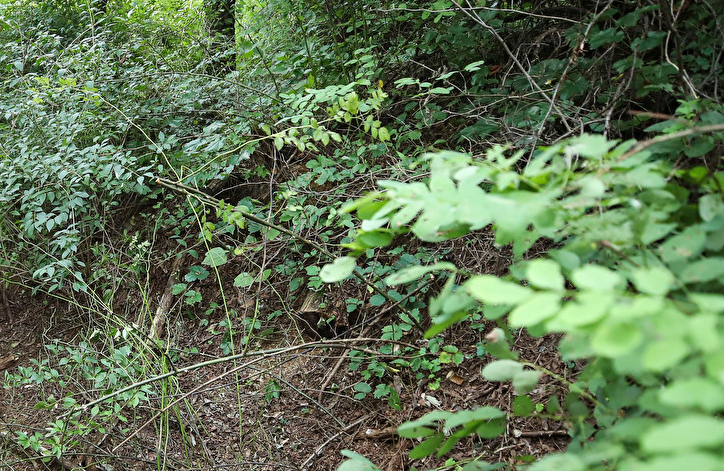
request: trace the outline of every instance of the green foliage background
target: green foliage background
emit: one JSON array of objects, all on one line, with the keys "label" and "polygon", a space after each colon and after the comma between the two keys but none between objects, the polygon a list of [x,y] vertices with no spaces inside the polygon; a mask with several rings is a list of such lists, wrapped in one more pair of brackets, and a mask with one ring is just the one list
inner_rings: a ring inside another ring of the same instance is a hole
[{"label": "green foliage background", "polygon": [[[525,399],[547,369],[520,361],[505,340],[517,328],[534,334],[561,333],[560,357],[585,363],[585,371],[567,387],[567,397],[550,397],[548,414],[567,426],[573,441],[566,452],[545,457],[529,469],[721,469],[723,447],[724,327],[724,210],[722,174],[724,14],[716,2],[550,2],[544,3],[426,1],[386,2],[249,1],[231,6],[232,2],[49,2],[0,2],[0,265],[4,290],[59,295],[110,312],[118,276],[142,279],[139,242],[161,229],[176,244],[172,252],[189,254],[210,270],[227,263],[239,243],[258,248],[282,235],[290,240],[286,262],[261,273],[241,272],[233,281],[238,288],[272,278],[311,288],[369,274],[377,305],[399,301],[433,272],[446,281],[428,302],[402,302],[403,315],[383,329],[382,340],[421,335],[432,340],[450,326],[482,317],[499,323],[486,342],[486,352],[498,358],[481,373],[491,381],[511,381],[519,393],[515,415],[533,415]],[[474,411],[436,412],[399,426],[402,438],[426,438],[410,452],[411,459],[449,452],[464,436],[490,438],[505,432],[506,412],[486,407]],[[483,230],[493,231],[496,245],[512,247],[514,262],[502,278],[430,256],[436,249],[408,252],[393,242],[418,240],[432,247],[467,243]],[[229,181],[270,181],[302,159],[303,169],[276,185],[266,196],[211,193]],[[376,469],[367,459],[351,453],[339,469]],[[180,282],[175,289],[190,305],[201,301],[201,295]],[[210,275],[199,265],[185,278],[187,284]],[[146,228],[133,222],[139,207],[151,218]],[[120,239],[126,246],[114,255],[107,242]],[[385,377],[367,365],[365,380]],[[371,261],[382,254],[385,265],[373,272]],[[352,365],[372,364],[356,351]],[[374,393],[395,403],[390,388]],[[463,469],[489,469],[472,459]],[[547,249],[532,257],[530,250],[537,242]],[[363,399],[372,388],[366,383],[356,390]],[[53,430],[37,440],[52,440]]]}]

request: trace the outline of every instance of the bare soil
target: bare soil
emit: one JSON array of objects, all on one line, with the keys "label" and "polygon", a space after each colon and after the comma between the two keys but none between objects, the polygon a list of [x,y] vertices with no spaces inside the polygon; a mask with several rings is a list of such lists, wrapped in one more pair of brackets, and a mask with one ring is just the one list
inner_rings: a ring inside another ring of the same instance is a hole
[{"label": "bare soil", "polygon": [[[0,468],[13,470],[36,469],[60,469],[69,464],[107,470],[177,469],[334,470],[343,460],[340,450],[352,450],[371,459],[384,471],[432,468],[443,464],[444,459],[409,460],[406,453],[417,443],[398,437],[394,430],[402,422],[415,419],[437,408],[452,411],[491,405],[510,412],[515,395],[509,384],[489,383],[479,373],[490,357],[477,357],[475,344],[481,341],[486,329],[474,330],[460,326],[445,333],[446,343],[458,345],[468,358],[460,366],[447,365],[437,375],[441,380],[438,389],[431,389],[431,379],[418,380],[408,371],[391,372],[381,380],[394,385],[400,396],[400,410],[371,395],[356,401],[353,387],[361,378],[359,372],[349,371],[347,359],[335,370],[339,357],[346,355],[350,343],[304,347],[316,339],[301,317],[281,316],[263,325],[272,332],[250,341],[247,357],[181,373],[156,396],[134,410],[126,409],[127,423],[109,420],[105,431],[91,434],[61,460],[41,460],[45,450],[25,449],[17,444],[16,432],[42,431],[66,411],[59,409],[35,409],[36,403],[71,392],[80,404],[99,398],[101,393],[78,385],[61,388],[52,381],[0,390],[0,416],[3,444],[0,449]],[[0,368],[9,373],[33,365],[34,360],[58,361],[42,348],[53,341],[74,345],[93,328],[89,316],[58,300],[27,297],[11,299],[13,323],[0,323]],[[492,440],[464,439],[446,458],[461,460],[477,456],[486,461],[514,464],[564,448],[568,442],[564,424],[534,417],[510,420],[505,435]],[[226,320],[220,309],[207,318],[208,325],[178,310],[168,320],[169,338],[177,354],[172,368],[178,369],[220,356],[224,334],[216,334],[207,327]],[[533,338],[522,332],[515,339],[514,347],[524,359],[545,367],[564,377],[571,374],[558,358],[555,337]],[[237,331],[243,331],[243,319],[252,316],[257,305],[257,317],[264,318],[277,307],[271,294],[262,292],[250,297],[241,293],[232,302],[239,316],[232,320]],[[545,376],[530,398],[544,403],[551,394],[565,394],[551,378]],[[344,296],[329,295],[326,309],[339,310]],[[157,299],[167,281],[161,268],[154,283]],[[158,412],[174,400],[170,413],[156,417]],[[213,299],[218,287],[208,286],[208,299]],[[402,340],[420,344],[419,337]],[[259,351],[269,351],[267,355],[253,355]],[[130,294],[124,302],[134,302]]]}]

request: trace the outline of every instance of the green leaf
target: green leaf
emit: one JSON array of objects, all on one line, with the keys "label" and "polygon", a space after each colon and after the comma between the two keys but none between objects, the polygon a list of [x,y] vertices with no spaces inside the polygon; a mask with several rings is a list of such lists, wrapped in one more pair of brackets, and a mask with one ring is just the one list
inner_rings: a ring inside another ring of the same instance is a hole
[{"label": "green leaf", "polygon": [[401,270],[389,276],[384,280],[387,285],[392,286],[400,284],[408,283],[415,280],[432,271],[447,270],[454,272],[458,271],[455,265],[449,262],[439,262],[431,265],[421,266],[412,266]]},{"label": "green leaf", "polygon": [[189,273],[185,275],[184,280],[188,282],[201,281],[205,279],[209,276],[209,272],[204,268],[200,266],[193,266],[189,268]]},{"label": "green leaf", "polygon": [[547,327],[552,330],[557,330],[568,331],[572,327],[579,327],[595,323],[605,316],[614,300],[614,296],[610,293],[595,291],[579,292],[574,301],[567,302],[564,306],[553,319],[548,322]]},{"label": "green leaf", "polygon": [[656,457],[644,463],[638,463],[626,469],[634,469],[637,471],[680,471],[684,470],[701,471],[721,471],[721,457],[710,453],[687,453]]},{"label": "green leaf", "polygon": [[669,263],[679,260],[687,259],[697,255],[700,253],[706,241],[706,233],[700,224],[686,229],[680,234],[670,238],[659,247],[663,260]]},{"label": "green leaf", "polygon": [[214,247],[207,252],[204,259],[203,258],[202,264],[216,267],[224,265],[227,261],[227,254],[226,250],[220,247]]},{"label": "green leaf", "polygon": [[172,294],[175,295],[181,294],[187,288],[187,284],[185,283],[177,283],[172,286]]},{"label": "green leaf", "polygon": [[425,330],[424,338],[429,339],[435,336],[452,325],[460,321],[467,316],[467,311],[460,311],[458,312],[449,312],[432,318],[433,324],[426,332]]},{"label": "green leaf", "polygon": [[404,423],[398,427],[397,431],[400,436],[404,438],[419,438],[433,435],[436,432],[432,429],[426,426],[431,423],[426,421],[422,423],[418,421]]},{"label": "green leaf", "polygon": [[394,233],[392,231],[383,229],[378,229],[371,231],[360,231],[356,238],[361,244],[369,248],[384,247],[389,246],[394,237]]},{"label": "green leaf", "polygon": [[668,454],[680,451],[704,448],[721,447],[724,442],[724,421],[713,417],[690,415],[669,421],[651,429],[642,436],[640,442],[643,450],[652,453],[663,453]]},{"label": "green leaf", "polygon": [[529,282],[534,286],[538,288],[560,291],[564,289],[564,279],[561,273],[559,264],[552,260],[535,260],[528,263],[526,270],[526,276]]},{"label": "green leaf", "polygon": [[363,456],[349,450],[342,450],[341,454],[350,459],[345,461],[338,467],[337,471],[381,471],[372,462]]},{"label": "green leaf", "polygon": [[389,141],[391,137],[387,128],[385,127],[380,127],[378,131],[378,139],[382,142]]},{"label": "green leaf", "polygon": [[500,469],[500,466],[497,464],[491,464],[483,461],[479,461],[475,460],[464,465],[461,471],[494,471]]},{"label": "green leaf", "polygon": [[504,418],[489,421],[482,424],[476,429],[476,433],[482,438],[493,438],[497,437],[501,435],[505,432],[506,426],[506,422]]},{"label": "green leaf", "polygon": [[369,300],[370,306],[375,307],[376,307],[380,306],[384,304],[386,300],[386,298],[380,294],[374,294],[376,295],[371,296]]},{"label": "green leaf", "polygon": [[469,64],[464,67],[464,71],[469,72],[474,72],[480,69],[480,66],[484,64],[486,62],[483,60],[478,60],[480,61],[476,61]]},{"label": "green leaf", "polygon": [[583,463],[583,456],[570,453],[559,453],[555,454],[550,454],[544,457],[527,468],[526,471],[582,471],[590,469]]},{"label": "green leaf", "polygon": [[526,417],[532,414],[535,410],[535,405],[529,397],[525,395],[519,395],[514,399],[513,404],[513,412],[516,416],[521,417]]},{"label": "green leaf", "polygon": [[629,353],[639,346],[643,339],[643,337],[638,325],[624,322],[608,322],[601,325],[594,334],[591,340],[591,346],[594,350],[602,355],[613,358],[621,356]]},{"label": "green leaf", "polygon": [[666,386],[663,390],[659,391],[659,398],[663,404],[679,407],[697,407],[707,412],[714,412],[724,410],[724,396],[721,384],[713,381],[707,378],[689,378],[691,379],[678,380],[673,383]]},{"label": "green leaf", "polygon": [[492,420],[501,418],[506,416],[506,413],[497,408],[489,406],[484,406],[473,410],[463,410],[452,414],[445,422],[445,428],[450,429],[472,422],[486,420]]},{"label": "green leaf", "polygon": [[430,455],[434,453],[442,442],[445,437],[444,433],[437,433],[432,436],[428,438],[418,445],[413,448],[409,453],[409,459],[417,459],[425,457]]},{"label": "green leaf", "polygon": [[514,388],[517,393],[521,394],[525,394],[531,391],[536,387],[539,380],[541,374],[537,371],[531,370],[525,370],[518,373],[513,377],[512,382]]},{"label": "green leaf", "polygon": [[516,304],[524,300],[534,293],[531,289],[512,282],[502,280],[496,276],[490,275],[481,275],[470,278],[464,285],[470,294],[483,302],[497,304]]},{"label": "green leaf", "polygon": [[666,295],[674,281],[674,275],[668,270],[661,267],[654,267],[650,268],[639,268],[633,271],[631,278],[635,286],[640,292],[655,295]]},{"label": "green leaf", "polygon": [[724,275],[724,258],[720,257],[711,257],[688,264],[680,276],[681,281],[685,283],[701,283],[711,281]]},{"label": "green leaf", "polygon": [[691,301],[697,304],[697,305],[700,310],[718,313],[724,312],[724,295],[708,293],[689,293],[688,296]]},{"label": "green leaf", "polygon": [[561,306],[561,298],[560,294],[548,292],[536,293],[515,308],[509,315],[509,324],[513,327],[520,327],[533,326],[551,317],[559,311]]},{"label": "green leaf", "polygon": [[251,274],[246,272],[242,272],[235,277],[233,284],[236,287],[244,288],[249,286],[253,284],[254,278]]},{"label": "green leaf", "polygon": [[326,283],[332,283],[342,281],[351,275],[355,268],[356,259],[352,257],[346,256],[337,258],[332,264],[328,264],[323,267],[319,273],[320,279]]},{"label": "green leaf", "polygon": [[523,371],[523,365],[516,361],[506,359],[502,360],[497,360],[485,366],[482,371],[482,375],[488,380],[498,382],[512,380],[515,376]]},{"label": "green leaf", "polygon": [[610,291],[620,284],[622,280],[618,274],[604,267],[597,265],[586,265],[573,271],[571,278],[574,284],[580,289],[587,289],[595,291]]},{"label": "green leaf", "polygon": [[714,219],[716,216],[724,214],[724,203],[719,195],[711,194],[703,195],[699,200],[699,213],[703,221],[708,222]]},{"label": "green leaf", "polygon": [[679,339],[664,339],[647,345],[643,358],[644,366],[651,371],[662,372],[678,364],[689,354],[691,350],[688,344]]},{"label": "green leaf", "polygon": [[357,216],[362,220],[369,220],[373,219],[375,215],[380,209],[389,204],[387,200],[381,201],[372,200],[370,201],[362,202],[357,209]]}]

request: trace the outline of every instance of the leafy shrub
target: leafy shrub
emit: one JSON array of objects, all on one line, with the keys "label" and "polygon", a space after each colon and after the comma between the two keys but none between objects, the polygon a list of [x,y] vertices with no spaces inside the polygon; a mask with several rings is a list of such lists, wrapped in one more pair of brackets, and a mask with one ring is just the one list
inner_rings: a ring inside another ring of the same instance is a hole
[{"label": "leafy shrub", "polygon": [[[571,425],[572,444],[564,455],[548,455],[529,469],[662,469],[664,463],[695,463],[703,469],[714,469],[721,460],[724,424],[717,416],[724,406],[719,398],[724,370],[720,346],[724,338],[720,314],[724,309],[722,256],[724,248],[724,201],[719,167],[707,171],[697,160],[722,141],[724,126],[723,108],[704,103],[683,103],[679,109],[680,119],[651,127],[665,133],[643,145],[630,141],[618,143],[597,135],[584,135],[536,151],[528,161],[524,151],[512,152],[498,146],[477,157],[451,152],[430,154],[431,172],[428,182],[379,182],[385,192],[347,206],[363,219],[357,240],[382,226],[397,233],[409,230],[421,240],[435,242],[461,237],[492,224],[498,244],[511,244],[517,260],[507,276],[473,275],[457,286],[453,276],[443,290],[431,300],[429,338],[469,315],[472,301],[481,302],[487,319],[505,321],[510,328],[526,328],[531,334],[564,333],[559,349],[564,360],[586,360],[586,368],[569,388],[562,412]],[[474,432],[484,439],[504,432],[495,426],[502,413],[480,409],[475,412],[433,413],[399,427],[401,437],[428,437],[409,454],[412,458],[448,452],[459,438]],[[510,381],[521,396],[534,388],[540,375],[551,373],[534,364],[522,363],[507,347],[503,329],[489,335],[489,351],[499,358],[481,372],[490,381]],[[425,267],[415,266],[394,273],[385,280],[392,285],[409,282],[435,270],[459,271],[454,265],[446,262]],[[541,237],[554,247],[544,258],[525,260],[522,255]],[[679,155],[694,153],[683,169],[672,164]],[[448,437],[435,430],[439,420],[450,430],[463,426]],[[715,134],[704,134],[692,124],[704,121]]]}]

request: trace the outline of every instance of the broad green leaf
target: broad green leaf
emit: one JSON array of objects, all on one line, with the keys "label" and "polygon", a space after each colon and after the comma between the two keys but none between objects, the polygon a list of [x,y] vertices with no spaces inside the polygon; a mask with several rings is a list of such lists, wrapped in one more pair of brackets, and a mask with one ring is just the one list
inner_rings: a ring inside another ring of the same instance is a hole
[{"label": "broad green leaf", "polygon": [[430,436],[434,434],[435,430],[423,425],[418,424],[414,422],[408,422],[399,426],[397,430],[398,434],[402,437],[407,438],[418,438]]},{"label": "broad green leaf", "polygon": [[526,471],[583,471],[589,468],[584,464],[582,456],[570,453],[554,453],[544,456],[544,457],[527,468]]},{"label": "broad green leaf", "polygon": [[674,277],[669,270],[662,267],[654,267],[650,268],[637,268],[632,274],[632,280],[635,286],[640,292],[655,295],[666,295],[674,281]]},{"label": "broad green leaf", "polygon": [[424,201],[412,201],[402,207],[390,217],[390,223],[391,227],[396,230],[406,225],[415,218],[424,207],[425,206]]},{"label": "broad green leaf", "polygon": [[505,304],[487,304],[483,306],[483,313],[486,319],[492,320],[496,320],[508,313],[511,310],[513,306]]},{"label": "broad green leaf", "polygon": [[688,415],[669,421],[647,431],[640,439],[642,450],[652,453],[661,453],[670,454],[679,451],[699,449],[704,448],[721,447],[724,443],[724,422],[717,418],[706,416]]},{"label": "broad green leaf", "polygon": [[446,420],[454,414],[447,411],[439,410],[428,413],[417,420],[404,423],[398,427],[397,431],[400,436],[406,438],[418,438],[430,436],[436,432],[428,427],[434,424],[439,420]]},{"label": "broad green leaf", "polygon": [[355,258],[347,256],[337,258],[332,264],[328,264],[323,267],[320,272],[319,275],[322,281],[326,283],[331,283],[341,281],[347,278],[353,273],[355,266]]},{"label": "broad green leaf", "polygon": [[714,219],[716,216],[724,214],[724,203],[722,200],[721,196],[713,194],[709,194],[702,196],[699,200],[699,213],[703,221],[708,222]]},{"label": "broad green leaf", "polygon": [[574,301],[567,302],[556,316],[547,323],[548,328],[554,330],[568,331],[570,327],[578,327],[595,323],[605,316],[614,300],[614,298],[611,293],[596,291],[579,292]]},{"label": "broad green leaf", "polygon": [[515,308],[509,315],[509,324],[513,327],[518,327],[533,326],[551,317],[558,312],[561,306],[561,299],[560,294],[548,292],[536,293]]},{"label": "broad green leaf", "polygon": [[469,422],[498,419],[506,416],[506,413],[494,407],[488,406],[484,406],[473,410],[463,410],[455,413],[445,421],[445,427],[451,429]]},{"label": "broad green leaf", "polygon": [[479,461],[475,460],[464,465],[461,471],[494,471],[500,469],[499,464],[491,464],[483,461]]},{"label": "broad green leaf", "polygon": [[684,470],[699,471],[722,471],[721,456],[709,453],[693,453],[676,454],[662,457],[656,457],[644,463],[637,463],[631,466],[626,469],[634,469],[637,471],[680,471]]},{"label": "broad green leaf", "polygon": [[516,416],[521,417],[526,417],[532,414],[535,410],[535,406],[532,400],[528,396],[524,395],[519,395],[514,399],[513,404],[513,412]]},{"label": "broad green leaf", "polygon": [[597,265],[586,265],[573,271],[571,278],[574,284],[580,289],[587,289],[595,291],[610,291],[616,288],[622,281],[621,276],[607,268]]},{"label": "broad green leaf", "polygon": [[705,312],[689,317],[687,325],[689,337],[694,345],[700,350],[709,353],[713,353],[721,350],[722,346],[722,339],[719,328],[720,320],[720,316]]},{"label": "broad green leaf", "polygon": [[357,215],[359,219],[364,220],[373,219],[376,213],[383,207],[391,203],[388,201],[376,201],[372,200],[374,201],[365,202],[357,208]]},{"label": "broad green leaf", "polygon": [[254,282],[254,276],[247,272],[243,272],[236,276],[233,283],[235,287],[239,287],[242,288],[250,286]]},{"label": "broad green leaf", "polygon": [[724,295],[709,293],[689,293],[689,299],[695,303],[696,303],[697,307],[703,311],[718,312],[716,313],[724,312]]},{"label": "broad green leaf", "polygon": [[493,215],[487,200],[487,194],[480,188],[476,182],[462,181],[458,187],[457,208],[457,216],[459,221],[470,224],[471,228],[475,230],[483,227],[491,223]]},{"label": "broad green leaf", "polygon": [[700,253],[706,241],[706,233],[700,224],[686,229],[680,234],[666,240],[659,249],[662,257],[666,262],[670,263],[679,260],[687,259],[697,255]]},{"label": "broad green leaf", "polygon": [[223,265],[227,262],[227,254],[226,250],[220,247],[214,247],[207,252],[202,262],[204,265],[217,267]]},{"label": "broad green leaf", "polygon": [[501,435],[505,432],[506,426],[506,422],[504,418],[496,419],[486,422],[482,424],[476,429],[476,433],[482,438],[493,438],[497,437]]},{"label": "broad green leaf", "polygon": [[380,127],[378,131],[378,139],[382,142],[389,141],[391,137],[387,128],[385,127]]},{"label": "broad green leaf", "polygon": [[455,311],[436,316],[432,318],[433,324],[424,334],[424,339],[429,339],[435,336],[454,324],[460,321],[467,316],[468,312],[464,311],[453,312]]},{"label": "broad green leaf", "polygon": [[385,247],[391,244],[395,234],[388,230],[379,229],[372,231],[360,231],[356,238],[360,243],[369,248]]},{"label": "broad green leaf", "polygon": [[664,307],[664,298],[641,295],[632,297],[621,297],[615,305],[610,309],[609,316],[612,319],[630,320],[636,318],[655,315],[660,312]]},{"label": "broad green leaf", "polygon": [[706,378],[689,378],[691,379],[678,380],[666,386],[663,390],[659,391],[659,397],[662,403],[669,405],[681,407],[697,407],[708,412],[714,412],[724,410],[724,397],[722,385]]},{"label": "broad green leaf", "polygon": [[189,268],[189,273],[185,274],[184,280],[188,282],[201,281],[205,279],[209,276],[209,272],[204,268],[200,266],[193,266]]},{"label": "broad green leaf", "polygon": [[512,380],[512,384],[516,392],[520,394],[526,394],[532,391],[536,387],[539,380],[541,374],[537,371],[531,370],[526,370],[516,373]]},{"label": "broad green leaf", "polygon": [[616,145],[616,141],[610,141],[602,135],[596,134],[589,134],[585,133],[570,140],[565,150],[567,155],[573,155],[577,154],[587,158],[599,159],[607,153],[610,149]]},{"label": "broad green leaf", "polygon": [[497,360],[485,366],[482,371],[482,374],[487,380],[492,381],[499,382],[511,380],[519,373],[523,371],[523,365],[516,361],[503,359],[505,360]]},{"label": "broad green leaf", "polygon": [[432,436],[428,438],[421,443],[414,447],[408,454],[410,459],[416,459],[423,458],[430,455],[434,453],[442,442],[445,437],[444,433],[437,433]]},{"label": "broad green leaf", "polygon": [[431,265],[407,267],[385,278],[385,283],[390,286],[407,283],[418,279],[424,275],[433,271],[446,270],[453,272],[457,271],[455,265],[449,262],[439,262]]},{"label": "broad green leaf", "polygon": [[342,450],[341,454],[349,459],[343,462],[336,471],[379,471],[381,470],[365,457],[349,450]]},{"label": "broad green leaf", "polygon": [[643,360],[644,366],[651,371],[662,372],[678,364],[691,352],[690,346],[680,339],[666,339],[654,342],[648,345],[645,350]]},{"label": "broad green leaf", "polygon": [[529,282],[534,286],[538,288],[554,290],[559,291],[564,289],[564,279],[561,273],[559,264],[552,260],[546,260],[540,259],[529,262],[526,268],[526,276]]},{"label": "broad green leaf", "polygon": [[591,340],[591,347],[597,352],[605,356],[615,358],[629,353],[639,346],[643,339],[643,336],[638,325],[624,322],[607,322],[598,327]]},{"label": "broad green leaf", "polygon": [[534,293],[531,289],[512,282],[506,281],[492,275],[480,275],[471,278],[466,281],[464,285],[471,295],[484,302],[496,304],[516,304],[524,300]]},{"label": "broad green leaf", "polygon": [[711,281],[724,275],[724,258],[720,257],[711,257],[688,264],[680,276],[681,281],[685,283],[699,283]]},{"label": "broad green leaf", "polygon": [[554,250],[549,253],[550,256],[564,268],[571,271],[579,267],[581,263],[580,257],[576,253],[566,250],[561,249],[559,250]]}]

